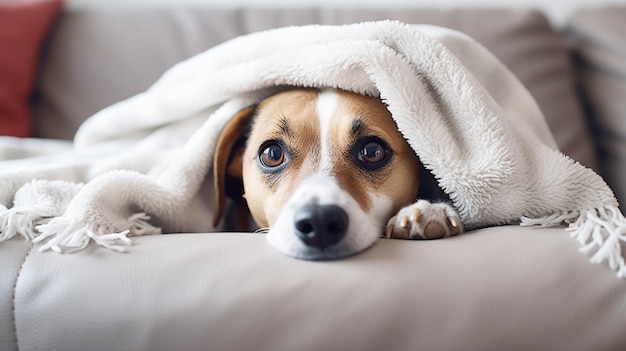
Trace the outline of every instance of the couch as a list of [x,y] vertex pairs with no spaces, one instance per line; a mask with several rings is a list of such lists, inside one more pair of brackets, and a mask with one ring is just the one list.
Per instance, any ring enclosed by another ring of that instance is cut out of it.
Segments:
[[[430,241],[383,240],[362,254],[338,261],[312,262],[285,257],[269,246],[261,233],[183,233],[137,237],[126,254],[94,246],[72,254],[41,252],[27,240],[16,238],[0,244],[0,350],[484,350],[626,350],[626,281],[617,278],[605,263],[594,265],[562,228],[524,228],[515,225],[480,229],[457,237]],[[146,89],[172,64],[237,35],[278,26],[311,23],[344,23],[385,18],[447,26],[469,33],[495,53],[519,77],[539,103],[563,153],[603,174],[623,201],[626,194],[625,172],[626,49],[626,8],[580,9],[560,28],[555,28],[540,11],[529,9],[264,9],[175,8],[124,9],[92,8],[65,9],[58,15],[40,52],[40,60],[30,102],[35,137],[70,139],[82,120],[105,106]]]

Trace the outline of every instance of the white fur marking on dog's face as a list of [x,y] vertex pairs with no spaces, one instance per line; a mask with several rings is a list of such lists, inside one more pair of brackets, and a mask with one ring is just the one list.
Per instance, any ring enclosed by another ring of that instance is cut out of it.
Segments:
[[336,112],[338,101],[338,95],[336,91],[332,89],[325,89],[320,92],[317,101],[317,110],[319,119],[320,133],[321,158],[320,163],[320,171],[323,173],[329,174],[332,166],[331,152],[330,148],[333,144],[329,139],[330,127],[332,119]]

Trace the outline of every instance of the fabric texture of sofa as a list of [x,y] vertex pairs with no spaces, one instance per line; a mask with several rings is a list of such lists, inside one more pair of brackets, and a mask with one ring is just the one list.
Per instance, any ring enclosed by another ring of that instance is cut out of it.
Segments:
[[[527,228],[506,226],[477,230],[454,238],[432,241],[383,240],[364,253],[341,261],[311,262],[287,258],[269,246],[261,234],[227,233],[187,233],[138,237],[127,253],[118,253],[95,246],[74,254],[41,253],[28,241],[15,238],[0,245],[0,262],[5,269],[0,278],[0,350],[109,350],[113,349],[354,350],[626,350],[626,283],[603,264],[593,266],[563,228]],[[518,76],[538,102],[562,151],[581,163],[602,173],[622,201],[626,195],[625,101],[626,87],[626,38],[626,7],[582,10],[573,15],[564,28],[554,29],[542,13],[532,10],[484,9],[431,10],[427,9],[380,10],[352,9],[239,9],[183,8],[117,9],[88,8],[62,11],[44,48],[32,105],[37,137],[70,139],[81,121],[109,104],[143,91],[174,63],[238,35],[279,26],[313,23],[334,24],[388,18],[446,26],[468,33],[492,51]]]

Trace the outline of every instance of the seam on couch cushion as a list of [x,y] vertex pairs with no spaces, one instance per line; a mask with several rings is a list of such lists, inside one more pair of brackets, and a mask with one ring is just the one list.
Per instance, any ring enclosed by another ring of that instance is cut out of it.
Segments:
[[29,249],[25,255],[20,265],[20,267],[15,279],[13,286],[12,299],[12,322],[14,331],[15,345],[15,350],[19,351],[18,335],[17,331],[16,312],[16,308],[17,288],[18,282],[21,276],[21,274],[27,260],[30,256],[35,245],[30,245]]

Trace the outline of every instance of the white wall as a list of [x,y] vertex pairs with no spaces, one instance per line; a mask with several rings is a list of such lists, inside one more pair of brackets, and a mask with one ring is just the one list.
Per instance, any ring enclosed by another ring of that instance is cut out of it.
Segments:
[[537,8],[545,11],[556,24],[561,23],[574,10],[578,8],[602,6],[609,4],[617,4],[626,6],[626,0],[494,0],[67,0],[70,6],[80,7],[87,6],[121,6],[125,7],[148,6],[215,6],[231,8],[244,6],[263,7],[271,7],[275,6],[282,7],[350,7],[354,6],[375,8],[420,7],[447,8],[452,7],[527,7]]

